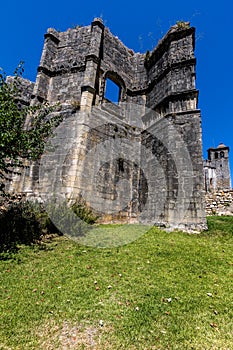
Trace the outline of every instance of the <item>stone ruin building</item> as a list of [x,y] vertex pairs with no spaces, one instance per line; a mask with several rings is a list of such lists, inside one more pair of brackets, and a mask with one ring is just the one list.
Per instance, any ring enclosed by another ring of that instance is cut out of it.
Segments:
[[208,149],[208,159],[204,161],[205,182],[205,186],[206,192],[213,191],[223,190],[227,190],[231,189],[231,179],[230,175],[229,156],[229,148],[222,143],[220,143],[216,149],[212,147]]
[[[206,227],[204,179],[202,153],[202,136],[200,111],[198,107],[198,91],[195,86],[195,74],[196,59],[194,54],[196,29],[183,22],[175,24],[160,41],[153,51],[145,54],[135,53],[127,47],[105,27],[101,19],[96,18],[90,25],[61,32],[48,28],[35,84],[27,80],[23,81],[25,93],[22,98],[24,104],[48,102],[53,104],[59,102],[60,106],[56,113],[61,113],[68,123],[70,118],[76,118],[77,136],[64,160],[59,177],[59,192],[65,198],[72,199],[82,193],[88,204],[100,208],[103,222],[142,222],[185,229],[200,230]],[[29,195],[52,191],[49,182],[56,174],[56,162],[51,159],[51,167],[55,171],[39,182],[39,166],[35,163],[19,177],[16,176],[11,186],[16,191]],[[109,140],[108,156],[110,160],[102,163],[95,164],[96,159],[89,157],[88,151]],[[106,81],[114,83],[119,88],[119,98],[117,103],[110,102],[106,95]],[[122,156],[115,156],[114,144],[116,140],[125,144]],[[119,200],[113,210],[107,210],[115,200],[117,196]],[[136,142],[139,146],[136,153],[131,148]],[[129,185],[126,189],[121,184],[125,179]],[[121,207],[121,199],[125,206]]]

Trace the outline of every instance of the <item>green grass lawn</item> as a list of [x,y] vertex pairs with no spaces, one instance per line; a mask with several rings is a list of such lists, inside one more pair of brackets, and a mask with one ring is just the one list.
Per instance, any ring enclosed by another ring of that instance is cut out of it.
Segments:
[[[134,242],[117,248],[94,248],[82,246],[64,237],[58,237],[42,246],[27,247],[22,245],[18,253],[0,262],[0,349],[94,349],[98,350],[137,349],[193,349],[197,350],[212,349],[233,349],[233,217],[210,217],[209,222],[209,231],[198,235],[177,232],[167,233],[154,228]],[[134,226],[127,226],[125,231],[132,230]]]

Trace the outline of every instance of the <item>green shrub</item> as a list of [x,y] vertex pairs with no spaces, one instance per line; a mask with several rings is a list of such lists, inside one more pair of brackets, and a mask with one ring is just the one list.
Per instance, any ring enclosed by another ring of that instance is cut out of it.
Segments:
[[94,224],[98,218],[86,204],[86,203],[80,196],[70,207],[66,201],[58,204],[55,202],[45,209],[41,203],[25,200],[14,200],[2,203],[2,208],[0,212],[0,252],[17,251],[17,244],[24,244],[29,245],[39,242],[46,234],[66,234],[73,237],[79,237],[85,235],[90,229],[90,225]]
[[29,202],[13,202],[2,211],[0,218],[0,237],[1,243],[0,250],[5,251],[15,249],[17,243],[28,243],[40,238],[39,222],[35,219],[35,215],[32,211]]
[[97,221],[98,217],[93,211],[92,209],[88,207],[84,199],[80,196],[75,200],[73,204],[69,205],[68,201],[59,201],[55,199],[50,201],[50,202],[47,206],[47,210],[50,216],[55,224],[62,233],[72,237],[77,238],[83,236],[91,229],[90,225],[92,225]]
[[53,224],[45,211],[42,206],[42,205],[37,202],[23,200],[19,201],[13,201],[9,203],[5,204],[5,208],[1,210],[0,217],[0,252],[12,251],[17,249],[17,244],[25,244],[29,245],[37,242],[41,240],[44,235],[50,233],[58,233],[57,228]]
[[88,207],[86,202],[85,201],[82,197],[80,197],[72,204],[71,208],[74,213],[82,220],[88,224],[92,225],[92,224],[96,223],[97,219],[98,219],[98,215],[96,215],[92,209]]
[[190,23],[188,22],[182,21],[184,20],[180,20],[176,22],[177,28],[180,29],[189,29],[190,27]]

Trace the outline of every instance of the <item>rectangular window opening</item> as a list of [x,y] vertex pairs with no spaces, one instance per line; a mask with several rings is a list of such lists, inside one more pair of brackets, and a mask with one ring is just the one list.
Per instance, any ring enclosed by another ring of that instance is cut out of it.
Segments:
[[120,94],[121,90],[119,86],[110,79],[108,77],[106,80],[105,92],[105,96],[104,97],[111,102],[118,104],[120,98]]

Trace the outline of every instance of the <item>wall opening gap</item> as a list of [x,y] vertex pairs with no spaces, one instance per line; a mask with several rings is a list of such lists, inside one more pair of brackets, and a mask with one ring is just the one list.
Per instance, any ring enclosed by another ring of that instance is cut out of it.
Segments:
[[120,97],[121,90],[119,86],[114,82],[110,79],[108,78],[106,79],[105,94],[105,99],[106,99],[113,103],[118,104]]

